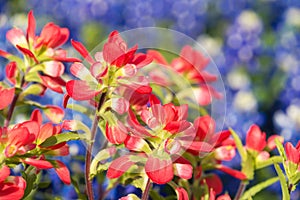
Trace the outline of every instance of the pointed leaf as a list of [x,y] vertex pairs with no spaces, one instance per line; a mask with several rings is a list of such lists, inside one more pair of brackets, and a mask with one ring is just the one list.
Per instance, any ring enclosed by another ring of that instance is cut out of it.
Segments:
[[32,84],[29,86],[24,90],[23,91],[21,94],[22,97],[24,97],[28,95],[41,95],[45,92],[46,88],[46,87],[40,84]]
[[276,146],[279,153],[281,157],[283,157],[286,162],[287,158],[287,157],[283,146],[281,142],[277,139],[275,139]]
[[243,145],[238,135],[233,129],[229,128],[229,130],[231,133],[235,142],[237,148],[239,153],[240,154],[243,161],[246,161],[247,159],[247,154],[246,150],[245,150]]
[[283,163],[284,160],[283,159],[281,156],[274,156],[266,160],[262,161],[257,161],[256,164],[256,169],[260,169],[274,164],[275,163]]
[[251,187],[250,189],[245,192],[241,199],[244,200],[246,200],[252,197],[258,193],[262,190],[277,182],[279,179],[278,177],[274,177],[272,178],[271,178],[256,185]]
[[85,135],[81,134],[73,133],[69,132],[67,133],[63,133],[55,135],[52,136],[45,140],[40,146],[41,147],[45,148],[53,146],[57,144],[58,144],[72,140],[79,140],[83,139],[84,140],[86,138]]
[[[290,200],[290,195],[289,193],[287,184],[286,179],[279,165],[280,164],[274,164],[275,169],[278,175],[280,181],[282,192],[282,199],[285,200]],[[277,146],[278,148],[278,145]]]
[[116,152],[116,148],[113,146],[106,149],[102,149],[104,150],[99,151],[92,161],[90,169],[90,174],[89,176],[91,180],[98,172],[98,165],[103,165],[104,163],[103,161],[107,160],[107,159],[112,157]]

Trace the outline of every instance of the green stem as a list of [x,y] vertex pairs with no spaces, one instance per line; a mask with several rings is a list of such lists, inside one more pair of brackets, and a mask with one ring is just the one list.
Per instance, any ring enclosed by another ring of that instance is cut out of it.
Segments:
[[144,193],[143,192],[142,199],[140,200],[148,200],[149,192],[151,188],[151,182],[149,178],[148,178]]
[[242,181],[241,182],[239,186],[238,190],[234,199],[235,200],[239,200],[242,196],[246,188],[247,185],[248,184]]
[[102,94],[100,98],[96,113],[92,124],[91,134],[90,138],[90,142],[91,143],[87,144],[87,148],[85,160],[86,165],[85,166],[85,173],[86,189],[87,195],[89,200],[93,200],[94,198],[92,184],[92,179],[91,181],[89,177],[90,173],[90,169],[92,157],[92,151],[94,143],[94,139],[97,131],[98,123],[100,119],[100,118],[98,115],[98,111],[100,111],[102,106],[103,106],[106,96],[106,93],[102,93]]

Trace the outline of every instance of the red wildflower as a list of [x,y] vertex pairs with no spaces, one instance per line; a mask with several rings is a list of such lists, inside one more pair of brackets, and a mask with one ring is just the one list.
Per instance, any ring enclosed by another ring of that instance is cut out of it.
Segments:
[[295,147],[289,142],[288,141],[285,145],[285,149],[287,157],[287,159],[288,161],[293,163],[297,165],[299,165],[300,163],[300,145],[297,145],[297,147]]
[[25,153],[26,153],[27,147],[27,146],[31,144],[34,139],[34,137],[29,131],[26,127],[21,127],[15,126],[11,129],[4,129],[0,128],[0,137],[1,137],[0,141],[5,147],[4,151],[4,155],[8,158],[14,156],[15,154],[19,154],[21,155]]
[[180,200],[189,200],[189,198],[188,194],[184,188],[179,187],[177,188],[176,189],[177,199]]
[[10,172],[10,170],[7,166],[3,165],[0,170],[0,199],[3,200],[13,200],[11,199],[17,200],[21,199],[23,197],[26,186],[26,182],[22,177],[16,176],[9,176]]
[[[186,121],[187,115],[187,105],[175,106],[172,104],[161,105],[160,101],[153,95],[150,95],[150,107],[142,109],[140,112],[140,117],[147,126],[147,127],[141,125],[131,109],[129,111],[127,131],[124,126],[119,124],[119,129],[116,131],[112,131],[108,130],[109,135],[107,137],[110,142],[115,143],[116,138],[122,138],[126,136],[124,143],[127,149],[137,152],[146,153],[146,155],[144,159],[145,171],[149,178],[155,183],[160,184],[164,184],[172,180],[175,174],[176,175],[184,179],[190,179],[192,176],[192,166],[188,161],[180,157],[179,153],[184,151],[184,149],[188,147],[191,142],[191,139],[195,131],[191,123]],[[136,161],[130,160],[130,156],[126,157],[128,162],[122,161],[129,164],[126,168],[119,166],[121,167],[113,178],[121,176],[130,166],[135,164]],[[121,158],[118,158],[116,162],[114,160],[109,168],[110,175],[113,169],[118,163]],[[151,138],[157,142],[150,144],[155,145],[155,150],[152,151],[147,142],[147,140],[151,141]],[[120,130],[124,130],[121,133]],[[112,177],[111,175],[107,177]]]
[[7,89],[3,88],[0,84],[0,99],[1,97],[0,106],[0,110],[1,110],[7,107],[12,101],[14,97],[15,89],[16,88],[11,88]]
[[[235,145],[229,137],[230,137],[230,132],[226,130],[227,131],[223,131],[216,133],[215,132],[216,125],[214,119],[212,119],[209,115],[205,116],[199,117],[194,120],[194,126],[196,130],[196,135],[192,144],[188,149],[189,152],[195,155],[196,155],[200,154],[198,153],[204,150],[205,146],[207,146],[207,152],[212,152],[215,148],[215,155],[217,159],[222,160],[231,160],[235,155]],[[202,145],[198,145],[201,149],[194,148],[200,143],[201,144],[202,142]]]
[[108,41],[104,44],[103,51],[95,53],[95,59],[91,57],[86,48],[80,43],[76,41],[72,41],[73,47],[88,61],[91,66],[89,71],[85,66],[80,63],[74,63],[71,67],[71,73],[81,80],[71,80],[65,85],[69,96],[76,100],[92,100],[107,87],[111,84],[130,85],[131,80],[126,80],[126,78],[134,76],[137,70],[138,69],[148,64],[152,61],[151,57],[140,53],[136,53],[137,45],[131,49],[127,50],[127,43],[122,39],[116,30],[109,35]]
[[[222,98],[222,95],[218,92],[212,87],[208,85],[209,82],[213,82],[217,80],[216,76],[211,74],[205,70],[209,62],[209,59],[199,52],[195,50],[189,46],[184,46],[180,53],[180,57],[176,58],[172,60],[171,64],[168,64],[164,58],[159,52],[152,50],[148,50],[148,55],[151,55],[157,63],[164,66],[168,66],[176,71],[183,76],[193,84],[197,84],[197,86],[191,89],[197,101],[201,105],[206,105],[210,104],[213,98],[218,98],[216,99]],[[164,85],[164,83],[168,83],[164,80],[164,74],[160,78],[156,73],[153,79]]]
[[245,144],[246,149],[250,151],[250,152],[256,159],[261,160],[267,160],[270,156],[269,152],[267,152],[276,148],[275,139],[277,139],[282,143],[284,139],[280,136],[276,135],[269,137],[267,141],[266,138],[266,134],[260,130],[258,126],[254,124],[249,129],[246,136],[246,146]]
[[39,169],[49,169],[54,168],[58,176],[61,180],[63,182],[68,185],[71,184],[70,172],[69,171],[65,164],[58,160],[51,160],[51,162],[47,160],[41,159],[27,158],[22,161],[25,163],[31,165]]
[[249,129],[246,136],[246,148],[249,149],[259,152],[260,152],[264,149],[267,144],[266,139],[266,134],[260,130],[260,128],[256,125],[252,125]]
[[[7,40],[11,42],[26,58],[26,62],[28,62],[31,67],[30,70],[28,68],[28,74],[32,75],[38,71],[43,72],[44,76],[40,76],[40,80],[36,75],[33,82],[38,82],[51,89],[57,92],[62,93],[61,87],[66,83],[60,81],[63,80],[59,77],[64,73],[64,66],[61,62],[71,62],[80,61],[79,59],[73,58],[67,58],[67,52],[62,49],[56,49],[67,41],[69,36],[69,32],[67,28],[62,28],[58,26],[51,22],[45,25],[42,30],[40,35],[35,35],[36,24],[34,16],[32,10],[28,14],[28,25],[26,35],[22,30],[18,28],[14,28],[8,31],[6,35]],[[7,70],[8,79],[13,83],[15,83],[15,77],[17,74],[15,66],[8,65]],[[17,58],[6,52],[0,50],[0,55],[8,59],[16,60]],[[53,87],[56,83],[57,85]]]
[[18,76],[17,63],[13,61],[13,62],[8,63],[6,66],[5,73],[6,71],[6,77],[9,81],[10,82],[13,84],[16,84],[16,77]]
[[213,190],[216,194],[220,194],[223,190],[223,184],[219,176],[215,174],[209,174],[208,176],[204,178],[202,182],[207,184],[207,185],[209,189],[213,189]]

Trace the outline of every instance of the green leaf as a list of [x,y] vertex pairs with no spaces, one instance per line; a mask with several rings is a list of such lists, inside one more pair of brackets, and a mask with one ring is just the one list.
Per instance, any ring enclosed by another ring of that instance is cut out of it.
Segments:
[[159,195],[158,191],[154,190],[150,190],[149,194],[152,199],[159,200],[164,200],[164,198]]
[[26,183],[26,188],[24,192],[23,198],[27,197],[31,192],[32,191],[36,188],[34,188],[35,186],[35,184],[37,177],[35,173],[30,171],[29,173],[22,172],[22,177],[25,179]]
[[28,73],[25,77],[25,81],[28,82],[33,82],[42,83],[42,82],[41,78],[40,78],[38,73],[36,72],[31,72],[33,73]]
[[185,158],[192,164],[193,168],[196,168],[198,165],[197,161],[197,157],[191,154],[192,153],[185,152],[182,156]]
[[241,156],[243,162],[244,160],[244,163],[247,159],[247,152],[244,148],[244,147],[238,135],[233,129],[229,128],[229,130],[231,134],[232,135],[234,140],[239,153]]
[[284,158],[284,161],[288,160],[287,159],[284,148],[281,142],[277,139],[275,139],[276,146],[279,152],[280,156]]
[[82,113],[90,117],[94,115],[95,111],[93,112],[91,111],[93,110],[88,107],[73,103],[70,104],[68,104],[67,107],[68,108],[75,111]]
[[293,185],[297,185],[300,181],[300,172],[298,171],[289,179],[290,181]]
[[287,184],[286,179],[278,163],[277,165],[275,162],[274,166],[279,178],[281,186],[282,192],[282,199],[284,200],[288,200],[290,199],[290,195],[289,193]]
[[42,182],[38,183],[38,188],[44,189],[50,186],[51,182]]
[[279,156],[274,156],[266,160],[262,161],[257,161],[256,164],[256,169],[260,169],[274,164],[275,163],[282,163],[283,161],[283,157]]
[[73,178],[75,177],[71,176],[71,182],[74,188],[74,189],[78,196],[78,199],[84,200],[88,200],[87,199],[86,195],[85,195],[80,191],[78,181]]
[[105,163],[98,164],[101,162],[105,160],[106,160],[114,155],[116,151],[115,147],[113,146],[114,147],[107,148],[100,151],[97,154],[92,161],[90,169],[90,173],[89,178],[91,179],[100,171],[107,170],[109,165],[104,165]]
[[37,95],[41,94],[44,89],[45,88],[41,85],[39,84],[33,84],[28,87],[21,93],[20,98],[24,98],[26,96],[31,94],[33,95]]
[[85,134],[80,134],[69,132],[67,133],[63,133],[52,136],[46,139],[40,146],[44,148],[45,148],[58,144],[72,140],[84,140],[86,138]]
[[42,109],[47,107],[37,102],[28,100],[27,101],[23,101],[25,104],[37,107]]
[[244,194],[241,199],[244,200],[248,199],[252,199],[252,197],[262,190],[268,187],[278,181],[279,179],[278,177],[275,177],[271,178],[256,185],[252,187],[244,193]]
[[246,175],[248,180],[252,180],[254,177],[254,169],[255,171],[254,164],[255,163],[254,159],[248,151],[247,159],[242,161],[241,166],[242,166],[242,170],[241,171]]
[[132,180],[132,181],[133,182],[129,183],[137,188],[141,189],[143,193],[144,191],[145,190],[148,178],[149,177],[144,176],[146,175],[141,175],[143,176],[140,176]]

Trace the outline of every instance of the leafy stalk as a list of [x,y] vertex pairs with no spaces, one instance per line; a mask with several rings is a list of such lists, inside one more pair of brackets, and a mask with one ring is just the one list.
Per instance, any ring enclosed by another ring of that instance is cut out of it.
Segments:
[[290,198],[289,190],[286,182],[286,179],[281,169],[280,168],[279,164],[276,164],[275,162],[274,166],[279,178],[281,186],[282,192],[282,199],[285,200],[289,200]]
[[92,186],[92,179],[91,181],[89,177],[90,175],[90,171],[92,155],[92,151],[94,143],[94,139],[97,131],[98,123],[100,119],[100,116],[98,116],[98,111],[100,111],[105,101],[106,95],[106,93],[102,93],[100,98],[96,113],[94,118],[92,126],[90,139],[90,143],[87,144],[87,148],[85,160],[86,165],[85,166],[85,175],[86,187],[87,195],[89,200],[93,200],[94,198]]
[[254,186],[245,192],[241,199],[247,199],[251,198],[259,192],[264,189],[268,187],[278,181],[280,179],[277,177],[273,177]]
[[147,200],[149,195],[149,192],[151,188],[151,182],[149,178],[148,178],[144,193],[143,192],[142,199],[140,200]]
[[243,181],[242,180],[239,186],[238,190],[234,199],[234,200],[238,200],[241,199],[242,196],[245,190],[248,183]]

